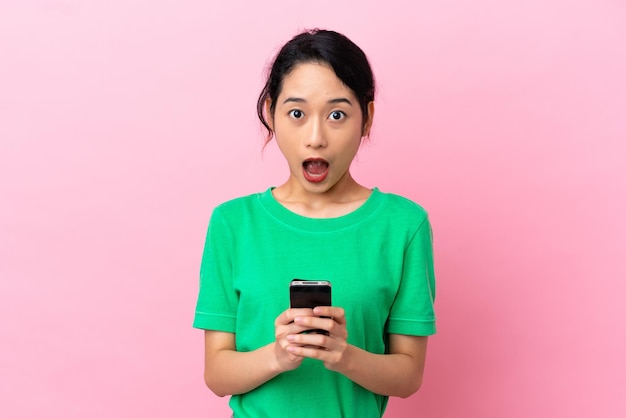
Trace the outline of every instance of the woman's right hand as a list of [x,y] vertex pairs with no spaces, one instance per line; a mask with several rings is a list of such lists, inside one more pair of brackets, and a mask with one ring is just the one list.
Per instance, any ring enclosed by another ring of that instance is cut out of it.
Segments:
[[303,308],[295,308],[293,309],[287,309],[278,316],[275,321],[275,334],[274,355],[280,372],[284,372],[296,369],[301,363],[304,357],[291,353],[287,350],[291,346],[298,346],[300,345],[292,343],[287,340],[287,336],[293,334],[298,334],[311,328],[295,324],[294,319],[300,316],[313,316],[313,309]]

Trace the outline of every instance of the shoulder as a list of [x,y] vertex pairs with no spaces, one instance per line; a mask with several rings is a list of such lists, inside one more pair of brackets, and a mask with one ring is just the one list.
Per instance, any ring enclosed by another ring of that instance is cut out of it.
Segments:
[[223,202],[214,207],[209,218],[209,230],[218,231],[223,234],[225,229],[233,233],[241,228],[243,223],[249,222],[256,212],[258,213],[261,206],[259,203],[262,192],[234,198]]
[[257,207],[262,196],[265,192],[261,192],[238,197],[222,202],[213,209],[212,217],[233,217],[241,216]]
[[258,202],[262,193],[256,193],[231,199],[223,202],[214,207],[210,215],[208,229],[210,235],[224,237],[230,236],[232,237],[243,231],[252,221],[260,211],[261,206]]
[[389,216],[411,221],[411,223],[416,223],[420,224],[428,220],[428,213],[426,209],[416,202],[406,197],[392,193],[379,192],[384,196],[384,212],[388,214]]

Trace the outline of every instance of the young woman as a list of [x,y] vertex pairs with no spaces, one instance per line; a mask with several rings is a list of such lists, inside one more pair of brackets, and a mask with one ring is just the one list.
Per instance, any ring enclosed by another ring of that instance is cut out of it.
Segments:
[[[425,210],[405,198],[361,185],[350,175],[350,167],[363,139],[368,136],[374,117],[374,78],[366,56],[359,47],[343,35],[332,31],[314,30],[295,35],[277,54],[256,108],[270,140],[273,135],[289,166],[289,176],[283,185],[218,205],[212,213],[201,267],[200,286],[194,326],[205,330],[205,382],[219,396],[232,395],[230,405],[236,418],[253,417],[352,417],[357,418],[382,417],[389,396],[407,397],[417,391],[422,381],[428,336],[435,333],[434,299],[435,291],[430,223]],[[310,309],[289,309],[289,283],[292,279],[325,280],[332,282],[332,305]],[[329,335],[302,331],[324,329]]]

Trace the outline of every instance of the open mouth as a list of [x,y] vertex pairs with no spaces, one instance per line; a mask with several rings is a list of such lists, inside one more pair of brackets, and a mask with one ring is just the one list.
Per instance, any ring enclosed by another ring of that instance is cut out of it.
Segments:
[[325,160],[315,158],[317,159],[308,159],[303,162],[303,174],[306,180],[313,183],[318,183],[324,180],[328,174],[329,167],[329,163]]

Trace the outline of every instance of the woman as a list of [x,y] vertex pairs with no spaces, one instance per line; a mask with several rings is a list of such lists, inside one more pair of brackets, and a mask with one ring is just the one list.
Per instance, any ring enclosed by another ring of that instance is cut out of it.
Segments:
[[[434,301],[435,291],[430,224],[426,213],[420,206],[402,197],[362,186],[350,175],[350,167],[363,139],[368,136],[374,117],[374,77],[364,52],[346,37],[333,31],[314,30],[295,35],[277,54],[256,108],[270,140],[274,137],[289,166],[289,177],[283,185],[221,204],[212,213],[201,268],[200,287],[194,326],[205,330],[205,382],[219,396],[232,395],[230,402],[235,417],[382,417],[389,396],[407,397],[417,391],[422,381],[428,336],[435,333]],[[289,309],[289,283],[294,278],[332,282],[332,305],[306,309]],[[325,330],[328,335],[305,332],[314,329]]]

